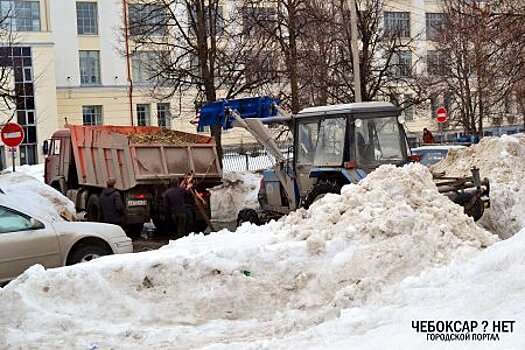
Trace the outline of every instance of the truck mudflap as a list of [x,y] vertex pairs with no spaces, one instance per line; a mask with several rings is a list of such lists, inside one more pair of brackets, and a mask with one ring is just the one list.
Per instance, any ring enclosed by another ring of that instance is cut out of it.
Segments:
[[456,203],[464,207],[465,213],[473,217],[476,221],[480,219],[483,214],[485,208],[490,207],[490,200],[489,196],[490,192],[490,184],[487,178],[481,179],[478,168],[471,168],[471,176],[459,177],[449,177],[445,176],[445,173],[433,174],[433,178],[439,192],[447,196]]

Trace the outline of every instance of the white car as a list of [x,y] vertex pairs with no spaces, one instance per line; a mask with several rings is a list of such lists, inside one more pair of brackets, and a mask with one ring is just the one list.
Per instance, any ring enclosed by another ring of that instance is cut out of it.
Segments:
[[58,267],[88,261],[104,255],[124,253],[129,253],[133,251],[132,241],[126,235],[121,227],[109,224],[86,222],[51,221],[28,212],[11,201],[8,195],[0,194],[0,285],[14,279],[29,267],[35,264],[40,264],[47,268]]
[[420,156],[420,163],[426,166],[429,166],[436,163],[440,161],[446,157],[450,149],[453,149],[457,150],[462,149],[467,147],[459,145],[436,145],[434,146],[423,146],[410,149],[412,153]]

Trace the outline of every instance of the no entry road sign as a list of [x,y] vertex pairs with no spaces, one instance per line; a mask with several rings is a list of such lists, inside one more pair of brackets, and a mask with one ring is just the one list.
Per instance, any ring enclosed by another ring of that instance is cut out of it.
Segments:
[[436,113],[436,118],[439,123],[445,123],[447,119],[447,110],[443,107],[439,107]]
[[1,133],[1,138],[4,144],[9,147],[16,147],[21,144],[24,138],[24,133],[23,129],[19,124],[15,123],[8,123],[2,128]]

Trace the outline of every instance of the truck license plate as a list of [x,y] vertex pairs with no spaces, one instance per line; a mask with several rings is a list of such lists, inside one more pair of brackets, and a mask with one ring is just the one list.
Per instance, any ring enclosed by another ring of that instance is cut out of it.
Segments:
[[128,207],[131,206],[143,206],[147,205],[147,200],[128,200],[127,203]]

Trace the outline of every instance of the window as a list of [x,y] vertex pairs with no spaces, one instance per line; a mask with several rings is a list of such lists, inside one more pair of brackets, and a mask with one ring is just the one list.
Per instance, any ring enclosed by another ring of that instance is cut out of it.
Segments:
[[399,125],[397,117],[381,117],[383,118],[363,119],[361,124],[355,128],[356,156],[358,164],[367,167],[373,167],[383,163],[391,163],[405,159],[404,158],[402,144],[406,143],[405,139],[400,137]]
[[[215,13],[215,34],[218,36],[223,35],[224,31],[224,23],[223,10],[222,6],[217,6],[217,9]],[[195,30],[197,27],[197,16],[196,12],[194,8],[188,13],[188,24],[190,35],[195,36]],[[205,6],[204,11],[205,15],[206,27],[206,35],[211,36],[210,30],[210,26],[209,22],[211,18],[210,14],[209,16],[208,6]]]
[[436,95],[434,95],[430,97],[430,103],[431,115],[431,119],[432,119],[436,118],[437,110],[439,107],[439,103],[438,96]]
[[161,127],[170,128],[171,126],[171,119],[170,104],[168,103],[158,103],[157,106],[157,116],[158,126]]
[[5,207],[0,207],[0,233],[6,233],[20,231],[28,230],[32,228],[30,220],[27,216]]
[[101,84],[100,77],[99,55],[99,51],[79,51],[80,70],[81,80],[81,84],[89,85],[90,84]]
[[150,116],[150,105],[148,104],[137,104],[136,108],[137,116],[137,125],[140,126],[147,126],[151,125]]
[[168,31],[167,23],[168,19],[164,5],[148,4],[130,4],[128,7],[129,31],[130,35],[134,36],[145,35],[155,35],[159,36],[166,35]]
[[154,75],[154,68],[155,56],[154,52],[140,51],[133,54],[132,59],[132,77],[134,82],[140,84],[145,84],[151,82]]
[[97,2],[76,2],[77,20],[77,33],[81,35],[98,35],[98,19]]
[[33,32],[41,30],[40,17],[40,5],[39,1],[26,1],[4,0],[0,0],[0,17],[5,20],[6,27],[14,31],[22,32],[23,31]]
[[262,50],[262,51],[248,54],[248,59],[245,66],[245,73],[247,81],[251,82],[255,82],[259,80],[271,79],[276,76],[276,59],[273,51],[269,50]]
[[392,58],[393,75],[396,77],[410,77],[412,74],[412,56],[411,51],[401,51],[394,54]]
[[404,96],[404,100],[403,104],[405,108],[404,111],[405,116],[405,120],[410,121],[414,119],[414,108],[412,96],[409,94],[405,94]]
[[384,22],[385,32],[394,35],[398,35],[401,37],[410,37],[410,12],[384,12]]
[[427,75],[436,77],[441,76],[445,76],[447,72],[446,71],[447,64],[446,63],[446,58],[444,54],[440,51],[436,50],[427,50]]
[[427,40],[434,40],[437,38],[442,27],[443,18],[443,14],[441,13],[426,13],[426,34]]
[[240,9],[241,13],[243,26],[243,34],[255,34],[259,31],[266,30],[272,31],[271,30],[277,28],[276,16],[276,12],[274,8],[270,7],[244,7]]
[[90,105],[86,106],[82,106],[83,124],[84,125],[103,125],[102,116],[102,106],[98,105]]

